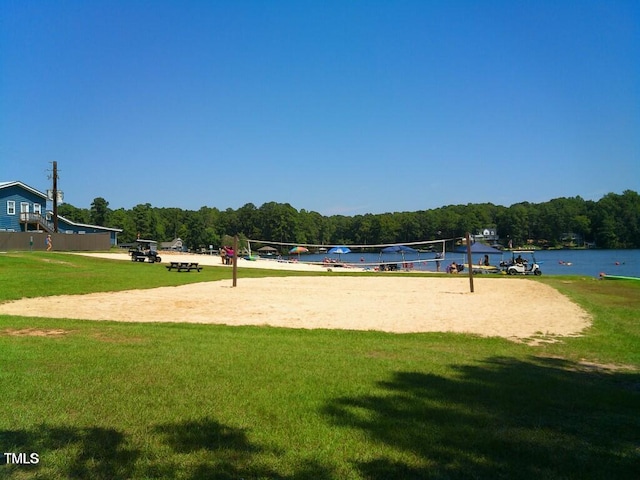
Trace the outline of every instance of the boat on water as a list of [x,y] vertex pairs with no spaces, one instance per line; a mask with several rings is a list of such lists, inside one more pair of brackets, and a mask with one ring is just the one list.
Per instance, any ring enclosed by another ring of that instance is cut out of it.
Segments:
[[609,275],[601,272],[600,277],[601,279],[610,280],[625,280],[640,281],[640,277],[627,276],[613,275]]
[[[489,274],[487,273],[496,274],[500,274],[501,272],[500,268],[496,266],[490,265],[485,265],[473,264],[472,269],[474,274]],[[468,270],[469,266],[467,263],[464,263],[464,268]]]

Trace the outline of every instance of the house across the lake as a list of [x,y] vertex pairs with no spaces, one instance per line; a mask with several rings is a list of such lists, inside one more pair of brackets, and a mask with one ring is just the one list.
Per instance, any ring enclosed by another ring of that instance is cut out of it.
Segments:
[[184,247],[183,242],[181,238],[176,238],[170,242],[161,242],[160,247],[161,250],[163,250],[184,251]]
[[[10,181],[8,182],[0,182],[0,232],[29,234],[29,238],[33,239],[33,234],[55,234],[60,240],[59,245],[66,244],[72,247],[80,242],[61,238],[60,235],[101,235],[101,237],[108,235],[108,246],[117,246],[117,235],[123,230],[99,226],[76,223],[58,215],[58,233],[54,232],[53,212],[46,209],[48,198],[46,194],[19,181]],[[54,245],[58,242],[54,238]]]

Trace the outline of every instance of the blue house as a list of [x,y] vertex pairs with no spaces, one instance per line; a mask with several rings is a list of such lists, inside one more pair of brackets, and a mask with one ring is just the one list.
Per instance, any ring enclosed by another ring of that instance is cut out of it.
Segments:
[[[53,213],[47,210],[47,195],[19,181],[0,182],[0,231],[11,232],[40,232],[44,231],[50,233],[54,231]],[[123,230],[99,226],[76,223],[66,219],[58,215],[58,233],[79,234],[109,233],[112,247],[117,245],[117,234]]]

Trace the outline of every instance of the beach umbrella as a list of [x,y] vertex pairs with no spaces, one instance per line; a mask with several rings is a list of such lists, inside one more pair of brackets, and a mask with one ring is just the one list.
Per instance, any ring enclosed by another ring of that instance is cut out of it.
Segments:
[[277,249],[273,247],[269,246],[265,246],[258,249],[259,252],[263,252],[272,253],[277,251]]
[[402,256],[403,263],[405,260],[405,256],[404,258],[405,253],[414,253],[418,251],[410,247],[403,245],[391,245],[393,246],[386,247],[381,250],[382,253],[400,253]]
[[346,254],[351,252],[351,251],[348,247],[344,246],[335,246],[328,251],[328,254],[337,254],[339,259],[341,254]]
[[297,247],[294,247],[290,250],[289,251],[290,254],[296,254],[300,255],[301,253],[305,253],[309,251],[306,247],[299,246],[295,246]]

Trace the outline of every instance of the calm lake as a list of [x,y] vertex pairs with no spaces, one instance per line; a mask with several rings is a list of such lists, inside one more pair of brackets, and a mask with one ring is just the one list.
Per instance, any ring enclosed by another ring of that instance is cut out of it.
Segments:
[[[535,257],[544,275],[583,275],[597,277],[602,273],[613,275],[631,276],[640,277],[640,250],[606,250],[590,249],[588,250],[543,250],[535,252]],[[434,253],[411,253],[402,255],[398,253],[380,254],[351,252],[353,253],[339,255],[317,254],[302,254],[299,258],[301,262],[322,262],[324,258],[338,259],[342,262],[358,265],[363,264],[374,264],[378,262],[413,262],[426,259],[431,260],[435,258]],[[450,262],[466,263],[466,255],[455,253],[447,252],[441,266],[442,272]],[[511,258],[511,252],[503,252],[503,255],[490,255],[490,264],[498,266],[501,260],[507,260]],[[417,270],[432,271],[436,270],[435,262],[413,264]],[[475,255],[473,259],[474,263],[480,261],[480,255]],[[289,258],[298,258],[294,254]]]

